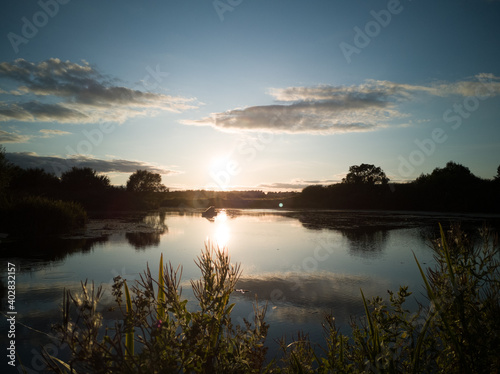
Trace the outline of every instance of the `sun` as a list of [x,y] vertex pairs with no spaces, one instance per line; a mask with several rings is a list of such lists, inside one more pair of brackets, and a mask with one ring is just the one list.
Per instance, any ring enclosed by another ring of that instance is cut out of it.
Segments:
[[212,172],[217,172],[221,170],[225,170],[229,161],[229,156],[222,155],[218,155],[211,158],[209,165],[209,170]]
[[233,181],[233,177],[238,174],[240,170],[238,166],[237,162],[231,159],[230,155],[226,155],[224,156],[217,156],[212,158],[209,165],[209,170],[208,172],[215,187],[214,188],[221,190],[227,190],[232,185]]

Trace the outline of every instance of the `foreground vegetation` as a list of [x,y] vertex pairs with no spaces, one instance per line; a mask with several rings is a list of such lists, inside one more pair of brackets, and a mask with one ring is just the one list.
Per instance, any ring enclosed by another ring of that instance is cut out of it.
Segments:
[[102,316],[98,307],[103,291],[85,282],[79,295],[67,291],[63,305],[62,322],[54,327],[61,339],[69,345],[72,355],[66,363],[45,353],[47,364],[54,373],[278,373],[363,373],[494,373],[500,371],[500,319],[500,249],[498,241],[484,229],[481,243],[476,245],[456,227],[445,233],[441,227],[441,238],[434,242],[436,266],[425,273],[418,262],[429,303],[413,313],[403,307],[411,292],[404,286],[396,292],[389,292],[389,302],[377,297],[366,301],[361,290],[366,313],[364,318],[351,321],[352,332],[349,336],[336,329],[334,316],[326,316],[324,321],[325,343],[320,352],[304,333],[299,333],[296,340],[288,344],[283,339],[280,343],[280,357],[266,357],[265,339],[269,327],[265,320],[266,306],[255,305],[254,321],[245,321],[245,326],[233,325],[231,318],[233,305],[228,302],[241,273],[239,265],[231,265],[227,251],[207,245],[196,261],[202,275],[200,280],[191,282],[198,304],[196,311],[187,307],[187,300],[182,299],[180,287],[182,270],[160,260],[158,278],[153,277],[149,268],[130,289],[125,280],[117,276],[113,289],[116,306],[122,317],[102,333]]

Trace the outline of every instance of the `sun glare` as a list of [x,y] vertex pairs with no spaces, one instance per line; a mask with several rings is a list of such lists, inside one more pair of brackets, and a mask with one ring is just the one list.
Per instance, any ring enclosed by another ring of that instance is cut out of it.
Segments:
[[220,156],[216,156],[211,159],[209,165],[210,171],[215,172],[226,169],[225,168],[229,158],[226,156],[218,155]]
[[230,230],[229,226],[227,222],[228,218],[226,211],[222,209],[216,217],[215,216],[214,222],[216,225],[214,236],[214,238],[218,246],[222,248],[227,245],[230,238]]

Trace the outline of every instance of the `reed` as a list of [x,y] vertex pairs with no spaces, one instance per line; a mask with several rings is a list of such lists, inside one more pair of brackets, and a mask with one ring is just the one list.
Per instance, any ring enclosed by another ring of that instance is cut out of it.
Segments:
[[165,309],[165,299],[164,282],[163,259],[163,254],[162,252],[160,259],[159,270],[158,281],[158,285],[157,308],[157,317],[158,321],[164,321],[166,316]]
[[[129,358],[134,355],[134,328],[130,321],[125,321],[129,326],[127,327],[125,337],[125,358]],[[126,301],[126,315],[127,319],[132,319],[129,317],[133,315],[132,302],[129,289],[125,280],[124,285]]]

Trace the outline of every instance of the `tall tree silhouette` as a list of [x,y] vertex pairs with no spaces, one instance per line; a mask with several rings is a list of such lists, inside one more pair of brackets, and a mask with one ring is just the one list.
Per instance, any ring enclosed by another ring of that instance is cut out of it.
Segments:
[[107,176],[103,175],[99,175],[96,171],[92,169],[87,167],[83,168],[74,167],[68,171],[63,173],[61,177],[61,181],[62,187],[68,191],[96,191],[94,192],[102,191],[110,187],[110,180]]
[[345,178],[342,179],[342,183],[348,184],[363,185],[386,184],[389,182],[389,179],[380,167],[376,167],[375,165],[368,164],[364,164],[351,166],[348,173]]
[[136,192],[168,192],[168,189],[162,183],[161,176],[160,174],[151,172],[147,170],[138,170],[130,176],[126,186],[127,191]]

